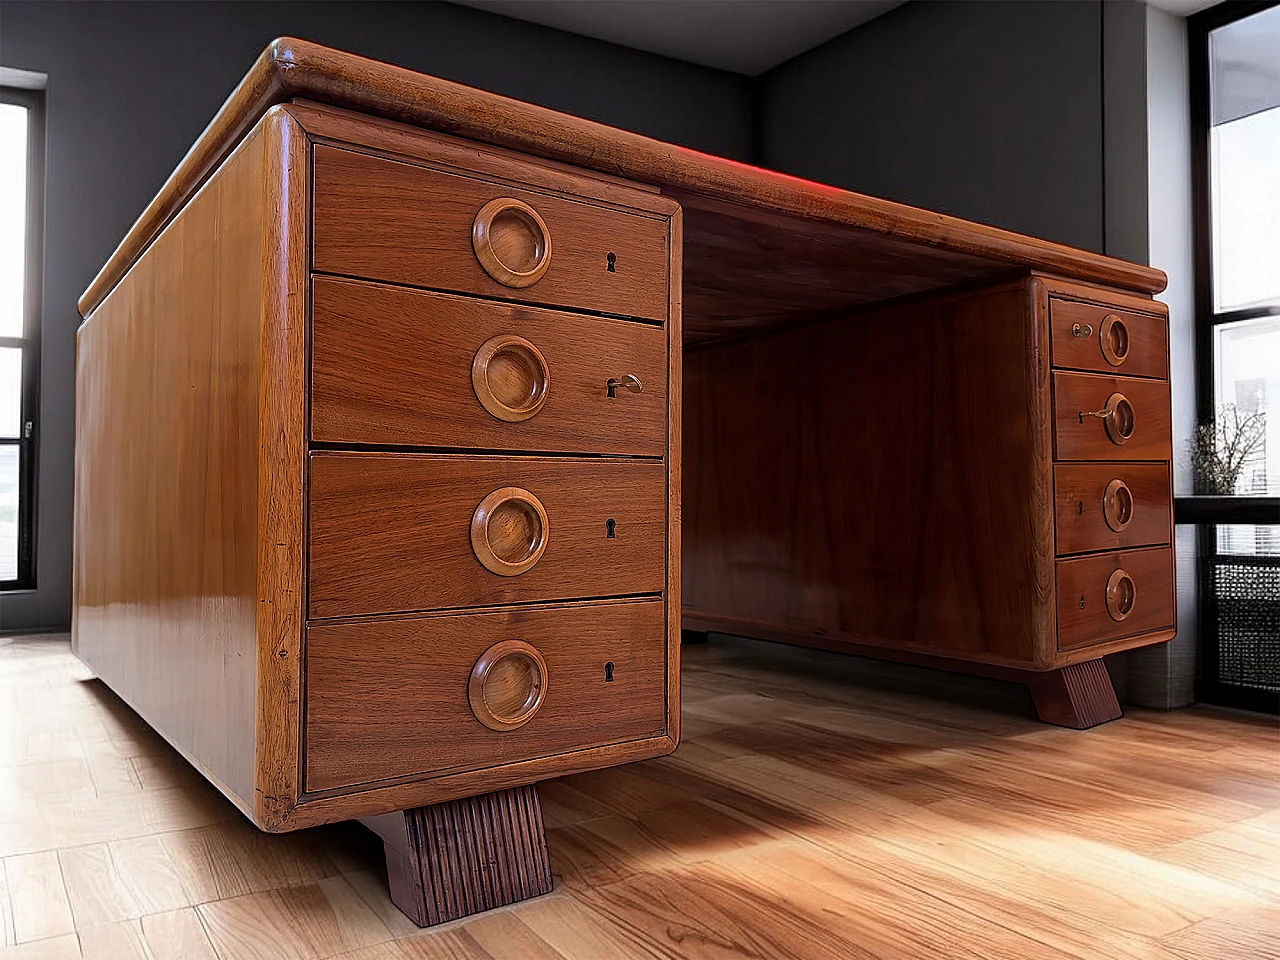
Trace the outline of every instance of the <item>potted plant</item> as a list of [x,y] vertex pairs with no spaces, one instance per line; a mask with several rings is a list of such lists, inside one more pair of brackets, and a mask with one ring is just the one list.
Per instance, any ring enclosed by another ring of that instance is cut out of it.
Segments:
[[1220,409],[1214,420],[1199,424],[1190,445],[1191,463],[1196,494],[1227,496],[1235,494],[1238,481],[1245,465],[1262,446],[1265,435],[1265,413],[1242,414],[1233,404]]

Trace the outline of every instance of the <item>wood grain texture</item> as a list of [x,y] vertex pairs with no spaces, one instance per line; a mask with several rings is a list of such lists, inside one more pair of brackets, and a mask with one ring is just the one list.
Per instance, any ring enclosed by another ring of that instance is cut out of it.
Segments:
[[[313,265],[317,271],[503,299],[513,299],[658,320],[665,319],[667,304],[666,218],[625,212],[567,196],[539,193],[454,172],[447,172],[320,144],[314,148],[314,220]],[[552,251],[544,274],[533,284],[515,289],[488,275],[473,249],[473,223],[484,205],[500,197],[525,202],[545,220]],[[520,179],[521,167],[513,161],[507,179]]]
[[[1059,555],[1166,543],[1170,541],[1172,506],[1169,467],[1163,463],[1059,463],[1054,466],[1054,501],[1056,548]],[[1119,532],[1110,527],[1105,516],[1104,501],[1108,484],[1115,480],[1121,480],[1128,489],[1132,505],[1127,525]]]
[[763,623],[796,634],[1044,668],[1053,658],[1051,482],[1047,429],[1048,340],[1026,284],[1011,284],[955,296],[927,299],[686,354],[685,619]]
[[[1051,299],[1051,328],[1053,363],[1058,367],[1137,377],[1167,378],[1168,372],[1168,326],[1166,317],[1058,298]],[[1107,318],[1115,318],[1123,324],[1127,354],[1119,365],[1109,362],[1100,346]],[[1152,302],[1150,307],[1157,310],[1160,306]]]
[[1039,717],[1044,722],[1076,729],[1085,729],[1119,718],[1123,715],[1110,676],[1102,659],[1093,659],[1037,675],[1028,685]]
[[264,219],[262,291],[262,373],[259,386],[258,625],[255,805],[257,824],[271,830],[284,829],[301,789],[302,638],[305,615],[305,505],[307,474],[307,370],[309,305],[307,294],[310,219],[308,146],[304,132],[282,107],[270,112],[266,129],[268,149],[264,181],[270,216]]
[[[479,771],[473,792],[486,792],[483,769],[625,741],[656,737],[667,733],[666,660],[667,631],[663,601],[655,600],[507,610],[492,612],[310,625],[307,632],[306,788],[311,793],[390,779],[416,779],[471,770]],[[529,721],[514,730],[493,730],[472,714],[467,691],[472,668],[490,646],[509,638],[532,644],[545,660],[547,674],[543,704]]]
[[[1172,438],[1170,389],[1167,381],[1078,373],[1055,372],[1053,376],[1053,414],[1055,455],[1058,460],[1171,460]],[[1134,421],[1131,437],[1123,444],[1115,443],[1109,435],[1103,418],[1088,415],[1104,410],[1110,397],[1117,393],[1122,394],[1133,407]]]
[[736,202],[714,200],[692,193],[677,192],[685,213],[685,256],[686,344],[693,345],[726,337],[750,335],[774,325],[800,321],[885,300],[976,281],[988,281],[1016,272],[1007,265],[990,263],[969,254],[920,244],[894,235],[849,230],[846,226],[817,219],[801,220],[751,205],[745,197]]
[[[929,675],[879,672],[859,659],[714,635],[708,644],[686,649],[684,743],[671,757],[544,781],[538,786],[556,888],[551,894],[429,930],[418,929],[388,898],[383,839],[349,822],[279,835],[262,834],[83,668],[61,637],[18,637],[0,646],[0,705],[8,723],[0,740],[0,916],[19,916],[30,935],[2,956],[80,956],[79,931],[93,949],[100,924],[80,930],[58,857],[104,843],[117,869],[100,873],[99,904],[125,903],[155,960],[242,957],[419,960],[429,957],[703,957],[727,953],[726,944],[776,944],[769,956],[803,955],[822,937],[844,958],[874,949],[877,960],[935,960],[940,956],[1149,960],[1270,957],[1280,946],[1274,898],[1280,882],[1280,786],[1275,775],[1276,721],[1202,707],[1162,712],[1136,708],[1085,735],[1037,722],[1030,701],[1010,686],[929,682]],[[47,884],[21,881],[27,853],[47,854]],[[960,949],[938,946],[938,930]],[[118,767],[142,776],[109,776]]]
[[403,812],[407,850],[385,844],[392,901],[420,927],[438,924],[552,892],[553,881],[537,787],[531,785]]
[[[267,48],[80,299],[81,314],[90,313],[223,158],[271,105],[293,98],[310,99],[499,146],[671,190],[756,207],[782,214],[798,227],[809,221],[825,221],[874,236],[898,237],[923,247],[944,249],[983,260],[990,268],[1029,268],[1142,292],[1159,292],[1167,283],[1161,271],[881,200],[720,159],[634,134],[296,39],[280,37]],[[695,279],[700,267],[691,262],[687,273]]]
[[[1104,554],[1057,561],[1058,647],[1063,650],[1090,645],[1114,638],[1144,634],[1175,625],[1172,550],[1168,546]],[[1121,621],[1109,615],[1106,594],[1109,576],[1118,569],[1124,569],[1132,578],[1136,591],[1131,612]]]
[[[322,443],[379,444],[664,456],[667,448],[667,336],[662,327],[329,278],[316,278],[313,285],[312,438]],[[487,340],[515,333],[532,343],[546,361],[549,383],[544,402],[534,415],[514,423],[497,419],[481,405],[472,382],[473,359]],[[607,379],[629,373],[638,377],[644,388],[639,395],[620,390],[614,399],[607,396]]]
[[[318,618],[562,599],[663,592],[666,580],[667,532],[666,466],[662,462],[638,460],[315,453],[311,455],[310,548],[310,616]],[[545,550],[538,562],[520,576],[501,576],[484,568],[471,546],[470,530],[475,509],[490,492],[510,485],[528,490],[543,503],[548,519]],[[611,538],[607,520],[615,520]]]
[[78,331],[76,480],[73,624],[76,652],[106,683],[187,756],[249,815],[255,817],[255,674],[258,655],[260,495],[259,450],[264,294],[272,218],[264,188],[267,137],[258,127]]

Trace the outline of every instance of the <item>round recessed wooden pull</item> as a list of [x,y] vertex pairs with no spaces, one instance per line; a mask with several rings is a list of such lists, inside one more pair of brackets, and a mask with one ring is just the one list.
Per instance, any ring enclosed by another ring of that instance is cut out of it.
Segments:
[[1115,621],[1123,621],[1132,611],[1136,597],[1136,588],[1130,575],[1124,569],[1116,569],[1109,577],[1106,588],[1106,606],[1109,614]]
[[473,514],[470,531],[473,550],[480,562],[490,571],[501,576],[516,576],[524,573],[538,562],[546,548],[549,534],[548,516],[543,505],[535,495],[519,487],[503,487],[487,495],[476,508]]
[[1132,519],[1133,511],[1133,498],[1130,490],[1121,479],[1113,479],[1107,486],[1104,493],[1103,508],[1105,521],[1110,529],[1116,532],[1121,532],[1126,528]]
[[1132,437],[1136,424],[1136,418],[1133,406],[1123,394],[1114,392],[1108,400],[1105,408],[1107,412],[1104,418],[1105,427],[1109,437],[1116,445],[1123,445]]
[[1125,360],[1129,351],[1130,343],[1127,327],[1123,320],[1118,316],[1112,314],[1106,316],[1101,324],[1099,341],[1104,357],[1111,366],[1120,366]]
[[499,198],[485,204],[475,218],[472,234],[473,248],[482,267],[492,278],[509,287],[519,288],[528,286],[538,281],[549,267],[552,252],[550,235],[546,223],[530,205],[512,198]]
[[533,718],[543,703],[547,688],[547,668],[544,658],[535,647],[524,641],[512,639],[497,643],[486,650],[473,666],[468,683],[468,696],[471,708],[477,719],[488,728],[498,731],[510,731],[523,725]]
[[508,422],[518,422],[531,418],[541,410],[547,398],[550,382],[549,367],[540,351],[529,340],[513,335],[498,335],[486,341],[475,354],[472,367],[473,389],[482,406],[497,419]]

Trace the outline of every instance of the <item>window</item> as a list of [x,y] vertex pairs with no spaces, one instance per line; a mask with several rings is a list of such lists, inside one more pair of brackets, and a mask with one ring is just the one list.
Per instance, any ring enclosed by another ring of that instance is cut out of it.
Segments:
[[35,587],[34,513],[36,464],[35,433],[39,353],[43,192],[43,95],[41,91],[0,88],[0,589],[27,589]]
[[1239,495],[1280,495],[1280,174],[1280,6],[1269,4],[1222,4],[1191,20],[1193,67],[1198,75],[1193,121],[1195,132],[1198,231],[1198,410],[1201,423],[1216,419],[1228,407],[1241,417],[1256,416],[1266,421],[1259,444],[1248,459],[1232,493]]
[[1249,429],[1228,434],[1252,439],[1236,448],[1249,451],[1231,489],[1196,490],[1221,495],[1198,532],[1200,637],[1200,700],[1273,712],[1280,710],[1280,508],[1274,498],[1280,496],[1280,4],[1253,2],[1220,4],[1188,19],[1192,96],[1193,168],[1196,226],[1196,409],[1201,424],[1246,425]]

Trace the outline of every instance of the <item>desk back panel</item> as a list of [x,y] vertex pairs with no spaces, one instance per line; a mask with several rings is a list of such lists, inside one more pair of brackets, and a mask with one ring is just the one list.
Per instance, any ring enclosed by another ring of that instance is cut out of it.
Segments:
[[1015,283],[958,295],[930,298],[686,354],[685,608],[692,613],[871,643],[1011,663],[1040,662],[1052,648],[1051,620],[1053,564],[1049,435],[1044,410],[1049,372],[1025,283]]

